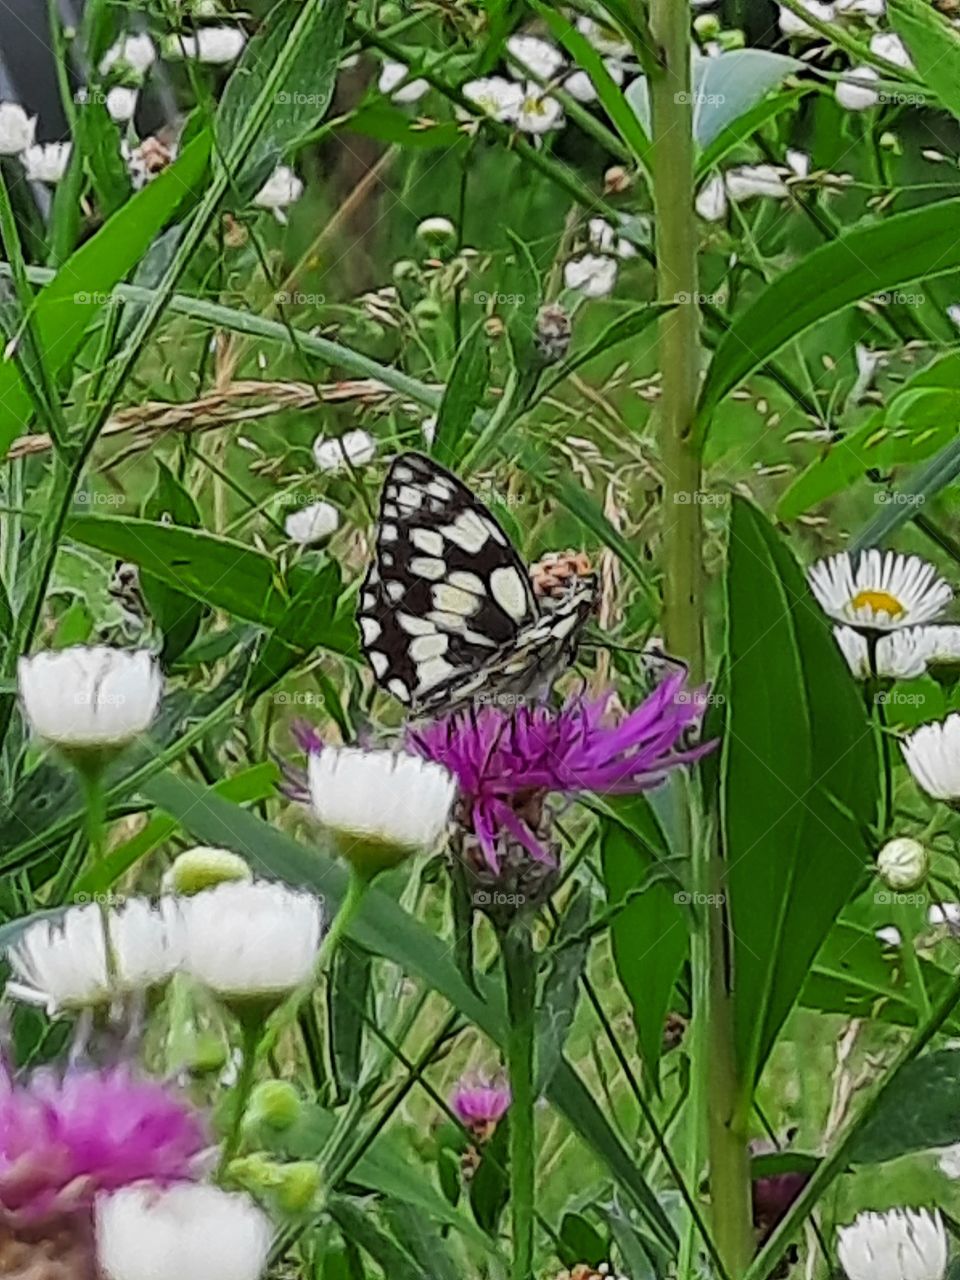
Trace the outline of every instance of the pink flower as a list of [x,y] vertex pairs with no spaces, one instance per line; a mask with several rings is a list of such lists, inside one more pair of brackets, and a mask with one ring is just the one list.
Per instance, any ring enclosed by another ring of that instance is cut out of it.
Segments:
[[705,692],[687,690],[685,671],[667,678],[634,711],[618,716],[611,710],[611,693],[592,701],[576,697],[560,709],[523,706],[508,712],[494,706],[462,710],[409,734],[409,746],[429,760],[442,764],[457,778],[465,813],[491,872],[499,871],[498,836],[504,833],[540,862],[552,859],[537,836],[529,817],[540,810],[536,800],[548,793],[605,795],[638,792],[658,785],[672,768],[695,760],[713,748],[713,743],[677,750],[686,730],[698,724],[705,706]]
[[509,1108],[511,1101],[511,1090],[501,1075],[491,1078],[481,1073],[468,1073],[459,1080],[450,1098],[450,1106],[462,1124],[479,1137],[489,1137],[493,1129]]
[[36,1071],[26,1084],[13,1083],[8,1077],[0,1079],[0,1212],[13,1220],[32,1221],[50,1214],[90,1208],[98,1191],[110,1191],[142,1179],[163,1183],[192,1178],[197,1173],[196,1156],[209,1143],[202,1118],[159,1083],[135,1080],[124,1068],[107,1071],[69,1071],[62,1077],[50,1070]]

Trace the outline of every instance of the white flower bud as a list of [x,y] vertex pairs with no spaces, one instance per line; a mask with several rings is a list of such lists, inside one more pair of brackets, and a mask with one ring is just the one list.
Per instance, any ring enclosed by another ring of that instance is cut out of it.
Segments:
[[929,858],[926,850],[922,844],[916,840],[908,837],[899,837],[887,842],[880,851],[877,862],[877,869],[885,884],[894,891],[908,891],[919,887],[925,880],[929,870]]
[[8,102],[0,102],[0,155],[12,155],[21,153],[33,144],[36,127],[36,117],[30,117],[19,104]]

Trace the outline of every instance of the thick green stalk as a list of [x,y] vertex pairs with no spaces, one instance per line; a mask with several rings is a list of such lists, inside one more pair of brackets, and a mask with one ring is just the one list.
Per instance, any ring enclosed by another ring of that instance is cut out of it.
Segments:
[[534,1057],[536,984],[535,960],[529,928],[524,922],[517,922],[501,936],[501,942],[508,1012],[507,1063],[512,1098],[509,1114],[509,1172],[513,1241],[511,1280],[532,1280],[535,1212],[535,1171],[536,1167]]
[[263,1010],[254,1005],[238,1012],[242,1036],[241,1061],[234,1093],[230,1126],[223,1146],[219,1168],[219,1177],[223,1177],[240,1147],[243,1121],[254,1085],[259,1046],[263,1028]]
[[[664,631],[667,649],[687,662],[695,682],[704,676],[702,525],[702,461],[693,429],[700,374],[701,347],[697,260],[690,11],[684,0],[650,0],[649,16],[658,67],[650,82],[658,302],[675,305],[661,320],[659,351],[662,386],[660,409],[660,452],[663,474]],[[708,905],[722,895],[722,870],[710,822],[695,823],[691,787],[679,812],[681,838],[690,851],[697,924],[692,946],[695,1017],[694,1069],[689,1174],[694,1186],[699,1179],[704,1122],[707,1128],[713,1237],[727,1272],[741,1276],[753,1252],[747,1136],[737,1130],[736,1109],[739,1086],[733,1043],[732,1008],[726,980],[724,911]],[[693,1275],[695,1265],[693,1228],[684,1240],[681,1275]]]

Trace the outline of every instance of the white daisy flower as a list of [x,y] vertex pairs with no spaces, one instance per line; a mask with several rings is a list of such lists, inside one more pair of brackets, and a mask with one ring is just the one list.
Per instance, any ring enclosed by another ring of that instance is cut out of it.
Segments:
[[343,436],[336,438],[319,437],[314,441],[313,450],[316,464],[321,471],[334,472],[345,470],[350,466],[358,467],[370,462],[376,455],[376,441],[365,431],[359,429],[346,432]]
[[588,16],[582,16],[577,19],[577,29],[599,53],[613,59],[622,60],[632,56],[632,49],[630,45],[616,29],[602,25]]
[[885,16],[886,6],[885,0],[837,0],[836,6],[838,13],[847,14],[857,14],[869,17],[879,18]]
[[940,1214],[896,1209],[883,1214],[867,1213],[859,1215],[852,1225],[838,1230],[838,1258],[849,1280],[943,1280],[947,1264],[947,1240]]
[[21,105],[10,102],[0,102],[0,155],[12,155],[21,153],[33,144],[36,130],[36,116],[30,117]]
[[310,546],[323,542],[335,533],[340,524],[340,515],[336,507],[326,501],[320,501],[288,515],[284,523],[285,532],[290,540],[304,546]]
[[[580,103],[587,105],[594,103],[599,95],[590,76],[584,70],[576,70],[563,81],[563,88]],[[611,58],[606,58],[604,62],[605,67],[612,80],[618,85],[622,85],[625,78],[625,73],[621,63]]]
[[723,177],[716,173],[704,183],[697,195],[695,201],[695,209],[698,216],[709,222],[721,221],[726,216],[728,207],[726,188]]
[[[44,1007],[49,1011],[93,1007],[109,1003],[120,995],[147,989],[165,982],[178,967],[181,957],[180,919],[175,904],[163,899],[156,908],[144,899],[134,898],[105,914],[98,903],[69,908],[58,920],[41,920],[28,927],[6,951],[14,976],[5,989],[11,998]],[[105,921],[109,931],[112,969],[107,969],[104,934]]]
[[884,883],[891,889],[898,892],[905,892],[915,889],[925,881],[929,868],[929,857],[925,848],[919,841],[910,837],[897,837],[886,842],[877,856],[877,871]]
[[115,86],[107,92],[105,105],[112,120],[118,123],[126,123],[133,119],[137,108],[139,95],[138,90],[130,87],[122,86]]
[[378,87],[381,92],[388,95],[398,104],[410,104],[416,102],[428,92],[430,87],[429,82],[420,78],[404,83],[407,79],[409,70],[406,64],[393,61],[384,61],[378,82]]
[[917,729],[901,743],[904,758],[914,779],[927,794],[935,799],[950,801],[960,798],[960,714],[954,712],[943,721],[924,725]]
[[216,25],[199,27],[193,35],[177,35],[173,37],[170,45],[171,51],[185,58],[197,60],[202,63],[212,65],[226,65],[236,60],[246,45],[247,37],[245,32],[241,27]]
[[851,111],[864,111],[876,106],[879,101],[879,92],[871,86],[870,82],[879,80],[879,74],[870,66],[857,66],[852,68],[848,75],[837,82],[835,91],[836,101],[843,109]]
[[869,645],[865,636],[851,627],[834,627],[834,635],[855,679],[865,680],[874,676],[893,679],[910,679],[924,674],[929,660],[930,648],[927,636],[928,628],[907,628],[882,635],[877,642],[875,656],[876,672],[871,671]]
[[355,748],[326,747],[309,755],[308,772],[312,810],[321,825],[336,837],[341,854],[361,870],[372,872],[395,864],[413,852],[433,849],[446,830],[456,792],[456,782],[446,769],[408,754],[382,750],[368,751]]
[[950,1180],[960,1180],[960,1143],[938,1149],[938,1166],[941,1172]]
[[933,566],[917,557],[870,549],[860,555],[856,562],[847,551],[819,561],[807,571],[811,589],[825,612],[833,619],[864,630],[887,631],[928,622],[939,615],[952,599],[952,591]]
[[323,932],[322,904],[310,893],[297,891],[279,883],[226,882],[181,900],[184,969],[195,979],[225,999],[281,997],[308,981],[313,974]]
[[614,289],[618,273],[618,265],[615,258],[604,256],[587,254],[567,262],[564,268],[564,283],[567,288],[577,290],[589,298],[607,297]]
[[522,132],[539,135],[562,126],[564,119],[563,107],[557,99],[544,92],[538,85],[529,81],[525,87],[523,97],[515,115],[516,126]]
[[30,146],[20,156],[28,181],[54,185],[62,179],[67,169],[71,155],[72,145],[69,141]]
[[100,65],[100,72],[105,76],[117,63],[122,63],[140,75],[146,74],[156,59],[158,50],[148,33],[140,33],[125,36],[112,45],[102,59]]
[[910,70],[914,69],[914,64],[900,36],[893,32],[877,32],[871,38],[869,47],[873,54],[905,70]]
[[[791,10],[780,6],[778,22],[782,33],[788,37],[801,38],[807,37],[820,38],[819,34],[800,17]],[[823,3],[819,0],[801,0],[801,7],[813,17],[824,22],[831,22],[835,16],[835,6],[830,3]]]
[[63,749],[120,748],[147,730],[157,712],[163,689],[162,674],[152,654],[145,650],[130,651],[104,647],[78,646],[62,650],[43,652],[18,661],[18,685],[21,704],[28,723],[36,736]]
[[932,926],[945,926],[949,928],[955,928],[960,927],[960,903],[951,902],[933,904],[928,910],[928,923]]
[[960,663],[960,625],[930,625],[921,629],[928,654],[927,660],[930,665],[952,665]]
[[602,254],[613,255],[622,260],[634,257],[637,251],[635,246],[628,240],[620,236],[612,225],[604,219],[599,217],[588,220],[588,236],[590,249],[594,252]]
[[514,120],[523,102],[524,92],[522,86],[499,75],[470,81],[464,85],[462,91],[464,98],[481,111],[497,120],[504,121]]
[[507,51],[516,62],[529,73],[545,81],[551,80],[565,64],[565,57],[555,46],[538,37],[523,35],[513,35],[507,41]]
[[160,1184],[138,1183],[97,1198],[95,1216],[97,1259],[105,1280],[257,1280],[265,1272],[274,1232],[269,1218],[247,1194],[225,1191],[213,1185],[189,1183]]

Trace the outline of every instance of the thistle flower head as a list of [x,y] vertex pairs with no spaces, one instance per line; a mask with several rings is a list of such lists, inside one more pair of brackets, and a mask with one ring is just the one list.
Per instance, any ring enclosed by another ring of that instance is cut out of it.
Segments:
[[463,1125],[469,1129],[479,1138],[488,1138],[499,1121],[507,1111],[512,1100],[510,1087],[502,1076],[490,1077],[482,1073],[466,1073],[457,1083],[450,1097],[451,1108]]
[[644,790],[659,784],[673,767],[699,759],[713,744],[677,750],[684,731],[700,721],[704,703],[703,693],[687,691],[685,673],[681,672],[664,680],[638,708],[617,718],[612,712],[610,694],[593,701],[576,697],[558,712],[546,707],[520,706],[509,712],[495,706],[460,711],[410,734],[410,749],[448,769],[457,780],[464,813],[478,840],[489,869],[499,870],[498,838],[502,833],[519,842],[536,861],[548,860],[550,856],[525,816],[531,797],[552,792],[573,795],[580,793],[625,794]]
[[146,1178],[162,1183],[193,1177],[198,1155],[209,1143],[202,1119],[159,1083],[138,1080],[122,1068],[108,1071],[69,1071],[62,1077],[48,1070],[38,1071],[24,1084],[0,1078],[0,1208],[10,1219],[25,1221],[91,1207],[96,1195]]

